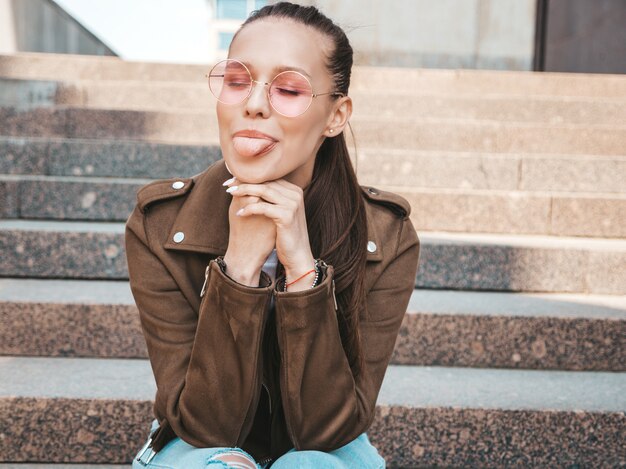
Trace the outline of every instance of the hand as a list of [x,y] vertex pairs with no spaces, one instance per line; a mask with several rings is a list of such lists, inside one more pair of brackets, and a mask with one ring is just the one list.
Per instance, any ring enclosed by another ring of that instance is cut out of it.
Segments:
[[[236,217],[246,220],[261,216],[274,225],[275,229],[275,243],[278,259],[284,267],[288,282],[292,281],[314,268],[314,258],[310,248],[304,204],[304,196],[302,188],[283,179],[279,179],[258,184],[244,183],[230,185],[229,189],[233,199],[232,206],[235,200],[245,199],[250,202],[243,205],[236,213]],[[316,275],[313,272],[289,287],[290,292],[308,288]]]
[[[273,221],[261,215],[242,217],[236,215],[237,211],[248,205],[260,201],[259,197],[253,196],[244,196],[242,197],[233,197],[229,207],[229,241],[227,251],[224,256],[224,260],[227,266],[227,274],[237,282],[254,287],[258,286],[262,266],[274,247],[276,239],[276,228]],[[236,182],[228,184],[233,186]]]

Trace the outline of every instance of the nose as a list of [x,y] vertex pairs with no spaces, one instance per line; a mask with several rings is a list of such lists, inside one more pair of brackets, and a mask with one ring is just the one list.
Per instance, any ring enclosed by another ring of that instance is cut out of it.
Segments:
[[269,101],[269,96],[266,88],[270,84],[253,79],[251,84],[252,88],[245,105],[245,109],[246,115],[254,116],[258,116],[266,118],[268,117],[271,111],[271,105]]

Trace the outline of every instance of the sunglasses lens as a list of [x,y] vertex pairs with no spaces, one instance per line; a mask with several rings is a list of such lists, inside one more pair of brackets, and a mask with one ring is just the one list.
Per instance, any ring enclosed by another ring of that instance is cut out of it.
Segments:
[[286,116],[295,117],[305,112],[308,108],[312,99],[312,89],[308,80],[302,75],[296,72],[287,71],[279,74],[272,82],[269,91],[270,99],[273,106],[278,112]]
[[225,60],[216,64],[210,73],[208,81],[209,87],[213,95],[220,101],[227,104],[235,104],[241,102],[248,96],[251,85],[251,78],[249,72],[240,62],[232,60]]

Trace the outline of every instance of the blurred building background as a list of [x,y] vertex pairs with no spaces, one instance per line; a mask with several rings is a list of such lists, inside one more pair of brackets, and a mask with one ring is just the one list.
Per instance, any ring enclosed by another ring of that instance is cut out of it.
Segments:
[[[622,73],[626,72],[626,0],[441,0],[434,2],[427,0],[302,0],[301,3],[316,5],[346,29],[356,50],[355,61],[360,65],[399,66],[431,68],[455,68]],[[0,54],[22,51],[106,55],[118,55],[127,60],[145,60],[185,63],[208,63],[224,57],[233,34],[250,12],[267,4],[268,0],[152,0],[0,0]]]

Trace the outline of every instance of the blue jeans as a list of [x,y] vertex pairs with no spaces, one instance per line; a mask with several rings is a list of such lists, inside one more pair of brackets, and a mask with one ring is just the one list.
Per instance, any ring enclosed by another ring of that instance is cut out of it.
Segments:
[[[261,465],[255,462],[251,455],[240,448],[232,447],[197,448],[177,437],[167,443],[159,452],[154,455],[146,466],[145,462],[150,456],[152,450],[146,450],[141,457],[142,463],[137,460],[141,451],[136,454],[133,460],[132,468],[137,469],[214,469],[227,467],[264,469],[268,468],[270,464]],[[364,469],[378,469],[386,467],[385,461],[374,446],[372,446],[365,431],[351,442],[331,452],[325,452],[313,450],[307,450],[297,451],[294,447],[272,463],[271,469],[349,469],[353,468]],[[229,455],[226,460],[234,455],[250,462],[230,465],[223,460],[224,455]],[[150,433],[158,427],[158,420],[154,419],[151,425]]]

